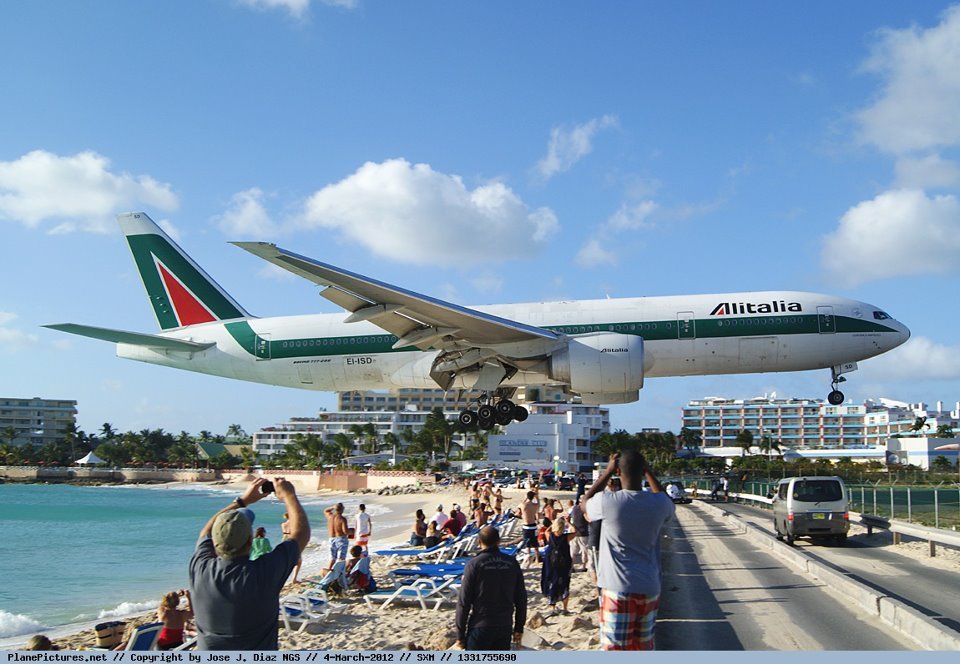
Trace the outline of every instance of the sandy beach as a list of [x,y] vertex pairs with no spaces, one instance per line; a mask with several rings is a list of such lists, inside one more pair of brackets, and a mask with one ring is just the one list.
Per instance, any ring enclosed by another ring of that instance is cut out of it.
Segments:
[[[280,650],[403,650],[413,648],[444,650],[455,648],[454,602],[445,602],[436,610],[423,610],[415,603],[396,603],[384,609],[370,608],[359,594],[351,592],[334,600],[344,610],[302,632],[290,632],[280,628]],[[546,599],[540,592],[540,565],[535,565],[524,572],[528,593],[528,616],[523,643],[524,647],[540,650],[596,650],[599,642],[598,627],[597,591],[586,572],[575,572],[572,577],[568,615],[553,615]],[[334,504],[340,497],[363,498],[368,505],[384,505],[397,515],[409,515],[408,523],[390,528],[377,528],[376,520],[370,551],[376,551],[406,544],[416,509],[421,508],[429,516],[442,503],[448,512],[453,503],[467,503],[464,491],[458,488],[426,487],[419,493],[384,496],[373,494],[318,494]],[[391,568],[406,566],[416,561],[373,554],[372,561],[374,576],[381,589],[389,586],[387,575]],[[53,640],[60,649],[81,650],[94,645],[93,629]],[[927,559],[930,564],[956,569],[960,566],[960,553],[945,549],[937,559]],[[919,542],[906,542],[895,549],[902,555],[926,558],[925,546]],[[155,612],[128,619],[128,631],[134,626],[156,620]],[[893,547],[892,538],[887,533],[871,538],[870,546]],[[521,490],[505,490],[505,506],[514,506],[521,500]],[[314,540],[321,538],[327,529],[323,519],[313,519]],[[309,588],[309,583],[287,584],[283,594],[297,593]],[[573,496],[568,493],[542,492],[545,497],[558,497],[566,501]],[[318,570],[304,570],[303,577]]]
[[[280,628],[280,650],[402,650],[412,646],[431,650],[444,650],[455,646],[454,603],[446,602],[436,611],[424,611],[415,603],[395,603],[383,610],[370,608],[359,594],[352,592],[333,601],[343,606],[342,612],[303,632],[289,632]],[[528,620],[523,646],[536,649],[593,650],[598,642],[596,591],[587,573],[575,572],[572,576],[569,615],[551,615],[547,600],[539,591],[541,566],[536,565],[524,571],[528,593]],[[379,527],[375,519],[370,548],[371,552],[406,545],[416,509],[423,509],[428,518],[441,503],[447,512],[454,503],[464,505],[468,500],[462,486],[449,487],[424,487],[419,493],[392,495],[323,492],[309,495],[312,501],[321,498],[333,504],[343,497],[360,498],[367,504],[386,506],[396,515],[409,515],[404,523],[390,527]],[[371,562],[374,575],[380,588],[389,587],[387,575],[390,569],[410,565],[411,559],[374,555]],[[53,640],[55,645],[64,650],[83,650],[96,644],[92,628]],[[326,523],[313,509],[311,524],[314,540],[321,539],[326,533]],[[127,620],[127,629],[157,620],[153,611]],[[520,503],[523,491],[508,488],[504,493],[506,507]],[[311,585],[302,583],[288,583],[282,594],[291,594],[306,590]],[[572,498],[570,494],[543,492],[544,496]],[[305,577],[319,570],[304,569],[300,576]]]

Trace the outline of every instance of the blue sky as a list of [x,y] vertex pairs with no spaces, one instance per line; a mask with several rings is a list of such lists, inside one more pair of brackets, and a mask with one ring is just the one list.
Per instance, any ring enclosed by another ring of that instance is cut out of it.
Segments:
[[[227,241],[266,239],[302,254],[461,304],[778,289],[812,290],[852,297],[881,306],[912,329],[912,341],[886,356],[865,362],[844,386],[849,400],[879,397],[952,404],[960,398],[960,348],[956,299],[960,252],[960,7],[940,2],[424,3],[363,0],[224,0],[69,3],[0,3],[0,396],[77,398],[80,426],[223,432],[232,421],[250,430],[334,406],[334,395],[235,382],[116,359],[111,345],[62,335],[38,326],[65,321],[152,332],[156,324],[113,216],[144,209],[248,310],[262,316],[337,310],[308,283],[273,271]],[[613,427],[679,429],[680,407],[690,399],[716,394],[745,399],[762,393],[823,398],[829,389],[828,371],[800,373],[649,380],[637,404],[612,407]]]

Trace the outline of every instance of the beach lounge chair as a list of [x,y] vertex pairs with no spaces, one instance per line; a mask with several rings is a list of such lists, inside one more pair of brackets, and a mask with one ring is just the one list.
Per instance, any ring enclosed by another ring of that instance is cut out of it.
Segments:
[[450,545],[450,541],[445,540],[432,547],[415,549],[395,549],[376,551],[375,555],[396,556],[421,556],[425,554],[431,554],[447,547]]
[[460,577],[452,577],[447,579],[437,579],[431,578],[414,580],[413,584],[400,586],[394,589],[389,589],[364,595],[364,599],[368,606],[375,609],[377,600],[382,602],[378,607],[381,611],[395,601],[417,601],[423,610],[428,609],[427,602],[434,602],[433,610],[437,610],[444,601],[456,602],[456,593],[450,588]]
[[[314,610],[306,599],[300,595],[290,595],[280,599],[279,616],[286,630],[290,631],[303,632],[311,625],[316,625],[322,623],[330,613],[320,609]],[[298,629],[294,630],[293,625],[297,623],[301,624]]]
[[345,605],[331,602],[326,591],[320,588],[309,588],[300,593],[287,596],[290,597],[301,597],[307,601],[311,610],[316,613],[322,613],[327,616],[342,613],[346,607]]
[[133,630],[124,650],[129,651],[142,651],[157,650],[156,645],[163,623],[157,622],[139,626]]
[[406,584],[417,578],[429,578],[444,579],[453,576],[455,577],[462,576],[464,569],[464,563],[455,563],[451,564],[422,564],[406,568],[395,569],[388,572],[387,576],[394,584]]

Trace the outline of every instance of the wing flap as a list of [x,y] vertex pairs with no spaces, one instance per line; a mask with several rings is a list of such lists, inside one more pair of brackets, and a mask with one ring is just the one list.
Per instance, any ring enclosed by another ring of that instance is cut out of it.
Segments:
[[216,342],[195,342],[148,334],[68,323],[42,326],[47,328],[109,342],[120,343],[170,351],[189,352],[198,352],[214,346]]

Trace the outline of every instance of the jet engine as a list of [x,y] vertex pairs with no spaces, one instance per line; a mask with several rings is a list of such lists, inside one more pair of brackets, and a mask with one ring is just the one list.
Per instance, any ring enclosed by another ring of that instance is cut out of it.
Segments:
[[599,404],[627,403],[639,400],[639,391],[643,385],[643,339],[639,336],[610,333],[597,333],[571,338],[565,348],[555,352],[550,356],[549,377],[567,385],[571,391],[578,393],[584,403]]

